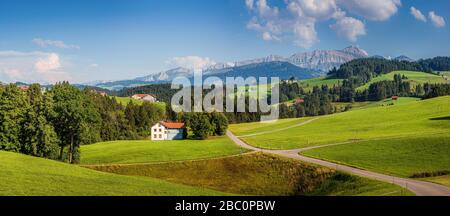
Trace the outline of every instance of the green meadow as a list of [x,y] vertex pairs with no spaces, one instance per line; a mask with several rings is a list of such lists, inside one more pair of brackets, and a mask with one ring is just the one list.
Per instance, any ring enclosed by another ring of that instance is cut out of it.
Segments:
[[135,176],[125,176],[102,172],[63,163],[46,159],[33,157],[15,153],[0,151],[0,195],[3,196],[170,196],[219,195],[227,195],[229,194],[202,188],[199,188],[167,182],[159,179]]
[[378,172],[405,177],[410,177],[415,174],[426,173],[430,173],[438,171],[450,171],[450,133],[421,136],[417,136],[413,135],[401,138],[397,138],[381,140],[364,141],[309,150],[301,153],[304,155],[328,160]]
[[[359,109],[327,116],[323,116],[316,120],[305,125],[284,130],[271,132],[271,127],[267,124],[264,129],[259,130],[259,132],[265,131],[270,133],[255,136],[241,137],[244,141],[251,145],[264,148],[273,149],[290,149],[299,148],[344,142],[351,142],[363,140],[395,137],[415,135],[425,135],[440,133],[446,133],[450,132],[450,121],[447,120],[450,115],[450,96],[446,96],[427,100],[413,101],[406,103],[387,106],[380,106],[363,109]],[[238,132],[237,135],[246,134],[247,124],[240,124],[229,128],[233,132]],[[274,127],[284,122],[272,123]]]
[[447,175],[443,176],[439,176],[427,178],[420,179],[422,180],[431,182],[439,184],[450,187],[450,175]]
[[138,141],[119,141],[105,142],[89,145],[81,146],[81,164],[118,164],[141,163],[146,163],[170,161],[189,160],[201,159],[225,156],[230,155],[239,154],[247,151],[237,146],[230,140],[226,137],[214,137],[207,140],[185,140],[163,141],[140,140]]
[[91,166],[92,169],[124,175],[139,176],[162,179],[168,181],[202,188],[206,188],[235,194],[252,195],[346,195],[356,195],[360,196],[369,195],[413,195],[412,193],[395,185],[362,178],[345,174],[321,167],[304,163],[299,161],[261,153],[248,154],[230,157],[204,160],[151,164]]
[[360,109],[377,107],[382,106],[405,104],[421,100],[420,98],[410,97],[400,97],[396,100],[392,100],[391,98],[382,100],[380,101],[376,101],[356,102],[350,103],[344,102],[340,102],[332,103],[336,106],[342,108],[348,106],[346,105],[350,105],[352,110],[353,109]]
[[[137,100],[129,97],[120,97],[114,96],[113,99],[114,97],[116,101],[124,106],[126,106],[131,102],[137,105],[141,105],[145,102],[141,100]],[[163,102],[155,102],[154,104],[158,105],[157,106],[162,108],[165,109],[165,103]]]
[[343,81],[343,79],[338,79],[327,77],[320,77],[318,78],[314,78],[300,81],[300,84],[303,89],[307,91],[311,91],[312,90],[314,86],[319,86],[326,85],[330,87],[332,87],[335,85],[341,85]]
[[387,80],[392,80],[394,79],[394,75],[398,74],[406,76],[408,81],[415,85],[420,84],[428,83],[432,84],[437,83],[450,83],[450,81],[447,81],[442,78],[444,77],[434,74],[421,72],[409,71],[393,71],[393,72],[376,77],[375,77],[369,82],[364,85],[356,89],[358,90],[362,90],[366,89],[373,83],[382,81]]
[[282,129],[284,128],[303,123],[313,118],[311,117],[306,117],[304,118],[282,119],[279,120],[275,122],[255,122],[249,123],[235,124],[229,125],[229,129],[235,134],[240,136],[245,135],[276,130]]

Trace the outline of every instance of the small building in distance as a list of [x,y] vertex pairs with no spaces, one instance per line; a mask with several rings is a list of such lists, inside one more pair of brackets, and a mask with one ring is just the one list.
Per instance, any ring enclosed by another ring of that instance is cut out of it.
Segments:
[[301,104],[303,104],[305,102],[304,99],[296,99],[295,102],[296,105]]
[[149,102],[157,102],[156,96],[151,94],[136,94],[130,97],[137,100],[141,100]]
[[157,141],[168,140],[180,140],[184,139],[184,134],[186,129],[184,124],[185,123],[160,121],[151,128],[151,140]]
[[397,96],[392,96],[392,100],[395,101],[396,101],[400,98]]
[[25,85],[17,87],[20,89],[20,90],[25,92],[29,90],[29,86],[23,86]]

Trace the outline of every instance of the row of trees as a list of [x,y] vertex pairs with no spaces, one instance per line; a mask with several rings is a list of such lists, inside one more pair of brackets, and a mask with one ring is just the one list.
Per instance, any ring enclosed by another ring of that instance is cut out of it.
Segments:
[[153,104],[147,103],[140,105],[129,104],[127,107],[123,107],[112,98],[102,96],[94,91],[87,89],[82,91],[66,82],[55,85],[45,93],[41,92],[40,85],[34,84],[25,92],[21,90],[15,85],[11,84],[0,88],[0,150],[13,151],[36,156],[62,160],[71,163],[79,162],[79,145],[104,141],[126,139],[137,139],[147,137],[153,124],[165,118],[165,110]]
[[369,82],[373,78],[382,74],[386,74],[395,71],[399,70],[420,71],[431,72],[430,68],[425,68],[417,62],[400,61],[375,58],[364,58],[360,59],[356,59],[346,63],[342,64],[339,69],[333,68],[328,74],[333,77],[344,79],[348,79],[353,78],[356,83],[360,85]]
[[178,113],[177,117],[178,121],[184,122],[187,128],[191,131],[194,138],[199,139],[206,139],[210,136],[220,136],[225,135],[228,127],[228,120],[226,116],[222,113],[214,112],[209,113],[203,112],[193,112],[189,113]]

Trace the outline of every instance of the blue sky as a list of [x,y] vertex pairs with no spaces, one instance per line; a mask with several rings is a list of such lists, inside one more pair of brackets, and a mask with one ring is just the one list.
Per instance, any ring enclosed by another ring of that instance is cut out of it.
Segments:
[[[218,62],[230,62],[261,57],[271,54],[287,56],[299,52],[317,49],[340,49],[350,45],[356,45],[373,55],[394,56],[404,54],[416,59],[450,54],[449,32],[447,23],[450,18],[450,1],[444,0],[283,0],[153,0],[146,1],[90,0],[65,1],[47,0],[34,1],[9,0],[0,0],[0,81],[7,82],[18,81],[51,83],[60,80],[69,80],[73,82],[81,82],[93,80],[107,80],[128,79],[153,73],[179,66],[200,67]],[[412,7],[416,9],[413,16]],[[423,16],[417,15],[419,10]]]

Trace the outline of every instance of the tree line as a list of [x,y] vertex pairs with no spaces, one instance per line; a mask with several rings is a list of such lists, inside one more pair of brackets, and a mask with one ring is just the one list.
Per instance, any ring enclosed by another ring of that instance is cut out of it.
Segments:
[[80,156],[79,147],[83,144],[89,144],[103,141],[147,138],[150,132],[150,127],[157,122],[165,118],[165,110],[157,105],[146,103],[139,105],[130,103],[125,108],[113,98],[102,96],[91,89],[80,90],[66,82],[55,84],[49,91],[42,92],[40,84],[32,84],[27,91],[22,91],[14,84],[0,86],[0,150],[18,152],[30,155],[75,163],[79,162]]
[[356,59],[346,63],[342,64],[339,69],[335,68],[329,71],[328,76],[344,79],[355,79],[352,81],[358,84],[356,85],[362,85],[368,82],[373,78],[380,75],[389,73],[393,71],[401,70],[416,71],[420,71],[430,73],[434,71],[446,71],[450,70],[450,57],[437,57],[429,59],[423,59],[416,62],[403,61],[382,59],[378,58],[366,58]]

